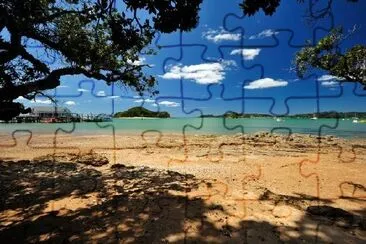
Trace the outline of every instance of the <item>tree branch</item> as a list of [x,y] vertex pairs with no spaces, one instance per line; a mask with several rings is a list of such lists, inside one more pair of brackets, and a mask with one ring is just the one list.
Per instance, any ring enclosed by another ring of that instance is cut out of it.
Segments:
[[[0,88],[0,96],[2,100],[6,100],[10,101],[19,97],[20,96],[34,92],[56,88],[60,83],[61,76],[70,75],[75,75],[82,74],[89,78],[93,78],[99,80],[113,81],[105,75],[98,73],[89,71],[82,68],[76,67],[67,67],[65,68],[61,68],[53,71],[43,79],[39,79],[35,81],[22,84],[16,86],[6,87]],[[115,81],[120,79],[119,76]]]

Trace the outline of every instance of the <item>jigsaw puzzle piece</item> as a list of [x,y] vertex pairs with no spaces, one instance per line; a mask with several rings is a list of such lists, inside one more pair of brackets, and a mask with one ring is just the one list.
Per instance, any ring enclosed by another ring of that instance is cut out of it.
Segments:
[[[334,111],[335,115],[339,112],[336,125],[331,127],[327,126],[321,126],[319,132],[322,140],[319,144],[319,151],[316,155],[315,159],[305,159],[300,162],[300,174],[309,181],[311,180],[317,197],[324,198],[335,199],[347,197],[358,198],[364,198],[366,194],[364,187],[366,183],[361,173],[366,153],[366,146],[362,140],[357,138],[357,136],[362,137],[363,133],[366,129],[365,124],[356,122],[359,120],[351,117],[344,117],[342,111]],[[336,103],[339,108],[352,108],[359,111],[364,101],[364,96],[355,96],[354,91],[355,84],[351,84],[341,83],[342,93],[338,98],[322,98],[320,101],[320,106],[325,112]],[[344,137],[353,137],[351,141],[343,138],[338,138],[339,136]]]
[[22,154],[22,159],[26,159],[29,160],[41,155],[46,154],[50,154],[54,153],[54,147],[52,133],[50,136],[43,134],[31,127],[23,126],[17,126],[13,131],[6,133],[1,133],[0,156],[0,160],[17,160],[18,155]]
[[23,41],[23,46],[35,57],[51,67],[55,69],[59,67],[59,64],[63,65],[62,64],[59,60],[59,55],[55,53],[49,52],[48,51],[45,46],[41,42],[31,39],[28,38]]
[[69,81],[67,87],[56,88],[52,97],[55,99],[60,101],[61,105],[69,105],[73,106],[89,104],[93,104],[94,109],[95,113],[100,114],[104,113],[110,115],[114,113],[114,107],[115,109],[114,100],[120,97],[117,94],[117,89],[114,84],[108,86],[103,82],[95,80],[89,79],[79,79],[82,77],[78,76],[79,77],[71,77],[72,81]]
[[[152,164],[157,167],[169,168],[170,162],[176,161],[183,162],[185,157],[184,144],[184,138],[182,130],[188,121],[192,121],[192,117],[196,117],[192,124],[197,127],[201,124],[200,112],[196,110],[187,112],[183,110],[181,105],[182,99],[173,99],[170,97],[158,97],[154,99],[147,98],[141,99],[136,98],[144,107],[155,112],[169,112],[173,118],[168,118],[163,120],[154,118],[115,118],[113,121],[116,128],[117,159],[126,162],[135,163],[133,156],[130,162],[129,155],[133,155],[133,152],[139,151],[141,155],[140,161]],[[161,154],[166,155],[165,160],[155,163],[154,157]],[[176,114],[186,113],[191,118],[182,118],[176,117]],[[180,163],[177,167],[184,167]]]
[[366,97],[366,91],[364,87],[365,86],[363,86],[359,83],[355,83],[354,86],[353,92],[355,96],[364,97]]
[[[216,47],[219,43],[230,43],[236,46],[240,46],[242,38],[242,32],[235,33],[231,33],[226,31],[221,27],[219,22],[216,26],[218,26],[217,29],[210,28],[206,25],[200,26],[191,32],[187,33],[175,33],[167,35],[159,35],[155,43],[159,48],[162,53],[166,52],[167,50],[175,52],[175,56],[170,56],[169,59],[178,60],[182,59],[185,54],[183,50],[186,48],[199,48],[203,50],[200,54],[202,60],[215,61],[219,60],[223,57],[222,50]],[[202,41],[197,41],[197,35],[202,35]],[[176,53],[178,50],[178,54]]]
[[223,97],[226,88],[229,87],[222,84],[210,84],[205,87],[208,95],[207,99],[202,100],[194,99],[184,99],[182,106],[185,111],[191,111],[195,109],[199,109],[204,117],[211,117],[223,115],[230,112],[241,113],[243,112],[243,98],[241,94],[236,97],[232,97],[227,99]]
[[[227,129],[224,126],[223,119],[221,120],[212,119],[208,118],[204,118],[202,125],[198,128],[191,126],[187,125],[184,132],[186,145],[185,143],[187,154],[187,161],[197,162],[203,159],[207,162],[222,164],[233,164],[238,163],[246,161],[245,160],[244,144],[243,137],[241,137],[242,132],[239,127],[234,131],[227,131],[227,133],[235,133],[239,134],[232,140],[226,136],[222,135],[222,136],[212,134],[209,128],[212,128],[212,123],[223,131]],[[196,145],[198,135],[200,139],[199,145]],[[208,129],[204,128],[207,126]],[[229,139],[231,141],[226,141]]]
[[22,97],[18,98],[18,100],[28,106],[50,106],[65,107],[69,109],[73,112],[78,112],[79,114],[83,111],[79,108],[93,104],[94,109],[94,113],[111,115],[115,112],[116,102],[122,99],[133,99],[132,95],[125,96],[117,94],[121,88],[117,89],[115,84],[108,86],[104,82],[88,79],[84,79],[78,80],[79,76],[75,77],[71,77],[67,82],[62,81],[60,86],[52,90],[48,90],[41,95],[38,95],[34,100],[28,100]]
[[[365,96],[359,96],[354,93],[357,84],[349,83],[340,83],[338,82],[341,89],[340,96],[336,97],[322,97],[319,102],[319,106],[324,112],[328,111],[332,112],[330,108],[334,107],[335,102],[340,109],[337,111],[332,111],[337,117],[337,124],[336,128],[329,128],[325,127],[323,131],[322,130],[323,135],[330,135],[339,136],[347,138],[354,138],[358,139],[363,137],[366,131],[366,124],[362,123],[362,119],[357,118],[357,111],[362,111],[365,100]],[[357,150],[362,150],[363,147],[362,144],[357,145],[350,145],[344,144],[344,145],[336,147],[339,153],[338,159],[345,163],[354,161],[357,157]],[[343,108],[351,108],[346,112],[342,112]],[[361,152],[360,156],[363,154]]]
[[[218,162],[222,160],[224,156],[222,153],[222,149],[226,146],[224,142],[215,143],[215,146],[209,146],[214,138],[209,138],[209,135],[206,139],[211,142],[207,144],[204,142],[199,143],[202,150],[202,146],[206,149],[204,153],[201,152],[199,156],[195,155],[191,160],[189,154],[190,149],[196,144],[195,140],[197,139],[193,134],[210,134],[217,133],[217,130],[213,131],[212,132],[212,128],[217,128],[210,123],[206,130],[205,123],[217,122],[217,120],[210,120],[202,117],[210,116],[210,114],[215,113],[215,115],[218,115],[220,111],[216,108],[219,107],[216,105],[214,110],[208,111],[206,108],[210,107],[210,102],[205,99],[185,98],[181,100],[182,112],[190,116],[193,113],[197,112],[197,121],[200,123],[192,126],[191,122],[192,120],[185,124],[183,128],[183,146],[185,154],[183,158],[177,160],[183,162],[194,160],[192,161],[196,161],[198,156],[198,158],[205,158],[212,162]],[[222,92],[223,86],[209,85],[206,88],[211,103],[217,103],[216,98],[222,99],[219,96],[215,97],[212,94],[214,88]],[[230,105],[233,108],[235,108],[240,111],[242,99],[240,98],[230,100],[231,104],[225,104],[223,103],[219,106],[222,106],[222,114],[226,112],[225,107]],[[217,129],[221,127],[224,131],[226,129],[221,122],[218,122]],[[238,142],[238,148],[244,143]],[[235,106],[232,104],[236,103]]]
[[[236,63],[232,60],[222,60],[218,62],[205,62],[193,65],[185,66],[177,65],[179,66],[174,66],[161,78],[174,79],[180,82],[179,95],[167,96],[173,98],[181,98],[190,103],[195,101],[204,103],[206,101],[212,99],[212,94],[209,90],[211,86],[219,85],[223,84],[229,91],[234,93],[235,98],[243,95],[240,88],[240,80],[237,76],[253,76],[258,77],[258,70],[254,69],[246,70],[244,72],[238,68]],[[228,100],[234,100],[231,96]],[[163,92],[161,96],[166,96]]]
[[[265,16],[261,15],[250,17],[245,16],[242,14],[237,14],[239,9],[234,13],[228,13],[224,19],[224,28],[228,31],[236,31],[241,28],[245,34],[246,43],[245,48],[272,48],[278,46],[279,42],[277,36],[285,33],[288,37],[287,44],[291,47],[297,48],[307,46],[305,40],[309,40],[314,44],[318,38],[318,32],[329,32],[334,26],[334,18],[331,6],[318,1],[309,0],[304,3],[300,4],[296,2],[292,2],[288,4],[282,4],[277,11],[282,13],[276,13],[272,16]],[[304,17],[298,12],[306,12],[306,6],[308,7],[308,20],[314,23],[310,27],[310,24],[307,32],[303,31],[296,31],[302,29],[298,26],[304,26]],[[276,16],[280,16],[285,14],[287,19],[291,19],[291,21],[285,23]],[[263,29],[259,33],[258,29]]]
[[[55,153],[69,153],[71,152],[77,154],[84,153],[88,154],[96,152],[101,152],[109,157],[112,162],[116,162],[116,149],[115,128],[112,122],[87,122],[81,123],[73,122],[68,124],[58,124],[54,132],[54,137],[53,142]],[[96,141],[103,139],[103,144],[94,144],[95,140]],[[83,136],[83,141],[80,141],[80,136]]]
[[[338,199],[343,197],[366,198],[366,193],[365,188],[366,182],[362,173],[366,169],[363,164],[363,163],[366,158],[366,145],[361,141],[354,140],[352,141],[348,141],[344,139],[328,136],[329,132],[326,133],[322,130],[327,126],[320,127],[320,133],[319,148],[315,160],[305,159],[299,162],[300,175],[305,178],[310,186],[311,183],[314,190],[312,194],[318,198],[325,199]],[[338,123],[337,126],[327,129],[338,129]],[[344,149],[348,147],[348,151]]]
[[168,34],[159,32],[156,37],[154,41],[155,46],[159,49],[172,48],[178,48],[184,45],[183,41],[185,33],[179,32],[170,33]]
[[[247,66],[248,60],[244,60],[245,56],[238,55],[237,59],[242,59],[244,67],[240,67],[241,75],[237,75],[235,79],[228,77],[227,81],[223,82],[226,89],[222,96],[223,98],[228,99],[243,96],[246,104],[248,100],[260,101],[258,100],[265,100],[272,103],[266,112],[274,116],[290,115],[289,103],[293,100],[319,100],[320,97],[329,98],[336,98],[341,96],[342,92],[342,87],[336,82],[332,82],[325,80],[326,76],[312,74],[299,80],[295,75],[290,74],[286,77],[267,77],[265,73],[274,73],[278,70],[282,70],[291,64],[286,64],[284,68],[283,63],[274,64],[272,59],[263,60],[259,65],[254,62],[254,65],[249,67]],[[292,57],[292,51],[281,43],[278,47],[269,49],[261,50],[269,55],[278,56],[288,55]],[[256,65],[263,70],[256,77],[247,72],[248,67],[254,70]],[[228,49],[227,54],[231,53],[236,49]],[[331,83],[333,89],[328,89]],[[234,85],[231,80],[236,80]],[[249,61],[249,65],[253,63],[253,61]],[[244,48],[238,50],[248,50]],[[317,110],[318,105],[313,110]],[[238,77],[244,77],[239,80]],[[250,107],[245,105],[245,108]]]
[[[205,49],[204,47],[183,47],[182,50],[182,56],[178,59],[167,58],[164,63],[164,73],[160,77],[161,79],[160,84],[169,84],[169,88],[174,80],[175,84],[174,93],[168,90],[161,90],[160,95],[177,98],[202,100],[209,99],[209,94],[206,93],[206,86],[210,84],[215,84],[220,83],[225,80],[230,71],[236,68],[236,63],[231,60],[224,60],[220,58],[216,59],[206,59],[202,56]],[[190,63],[190,65],[186,64]]]
[[[137,150],[142,152],[142,158],[146,157],[145,159],[149,158],[154,151],[155,148],[159,148],[159,142],[162,136],[162,131],[179,130],[179,125],[175,128],[167,128],[166,123],[156,120],[153,118],[139,118],[115,118],[111,121],[107,122],[91,122],[86,129],[81,124],[79,132],[77,123],[75,124],[73,129],[68,131],[60,129],[60,132],[71,134],[86,133],[88,141],[92,141],[93,137],[87,133],[91,131],[97,131],[98,135],[94,137],[107,137],[104,141],[109,143],[98,146],[92,146],[91,151],[108,152],[113,154],[113,162],[125,161],[128,158],[124,157],[129,150]],[[179,103],[165,100],[159,100],[143,97],[134,96],[132,101],[142,108],[155,112],[163,112],[164,108],[169,107],[175,109],[179,109]],[[131,107],[125,103],[123,106],[119,106],[118,111]],[[96,129],[93,130],[89,127],[93,127]]]

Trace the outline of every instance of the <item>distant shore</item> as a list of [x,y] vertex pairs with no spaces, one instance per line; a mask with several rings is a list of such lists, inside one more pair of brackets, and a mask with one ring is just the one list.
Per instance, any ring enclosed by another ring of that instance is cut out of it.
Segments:
[[45,124],[39,123],[18,123],[0,124],[0,134],[9,134],[27,131],[35,135],[40,134],[65,134],[76,135],[107,134],[123,135],[140,134],[151,131],[155,131],[161,134],[214,135],[234,135],[238,133],[243,133],[247,135],[263,131],[277,133],[285,135],[296,133],[306,135],[331,135],[348,139],[357,138],[366,138],[366,123],[362,123],[362,119],[357,121],[349,120],[325,119],[312,120],[308,119],[289,119],[255,118],[249,119],[245,118],[241,119],[221,118],[176,118],[164,119],[148,117],[133,117],[129,118],[120,118],[109,121],[102,122],[68,123],[49,123]]
[[171,118],[166,118],[152,117],[118,117],[113,119],[173,119]]

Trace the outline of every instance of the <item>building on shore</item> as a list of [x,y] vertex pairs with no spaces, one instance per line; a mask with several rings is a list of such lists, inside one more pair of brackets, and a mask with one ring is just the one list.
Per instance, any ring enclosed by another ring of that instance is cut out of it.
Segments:
[[21,114],[17,117],[16,117],[14,122],[19,122],[17,123],[26,122],[43,122],[47,123],[64,122],[70,122],[79,120],[79,116],[77,114],[73,114],[69,109],[64,107],[42,106],[36,106],[38,107],[33,107],[31,112],[27,114]]
[[80,122],[108,122],[112,121],[112,116],[105,114],[99,114],[97,115],[93,114],[89,114],[83,115],[85,114],[72,113],[69,109],[64,107],[42,106],[32,107],[30,113],[25,114],[21,114],[9,122],[14,123],[57,123]]

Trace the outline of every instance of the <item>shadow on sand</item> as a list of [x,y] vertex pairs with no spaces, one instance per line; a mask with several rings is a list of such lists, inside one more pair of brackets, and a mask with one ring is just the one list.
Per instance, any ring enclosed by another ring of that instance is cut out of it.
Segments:
[[[5,243],[46,242],[58,243],[81,242],[114,243],[119,242],[150,243],[163,243],[167,242],[182,243],[208,242],[213,243],[223,243],[294,242],[303,241],[313,243],[327,241],[345,240],[344,231],[329,231],[335,226],[335,222],[346,222],[347,234],[346,238],[356,237],[364,226],[355,220],[354,216],[345,211],[341,213],[343,220],[335,213],[335,220],[328,216],[326,220],[322,219],[323,214],[315,221],[306,214],[296,222],[295,226],[278,226],[265,221],[243,220],[236,226],[225,224],[228,214],[225,208],[217,204],[210,204],[201,197],[188,198],[187,194],[205,183],[191,175],[184,175],[176,172],[156,170],[146,167],[129,167],[119,164],[98,169],[84,165],[52,160],[25,161],[0,161],[0,242]],[[312,213],[315,217],[323,208],[317,208]],[[333,208],[329,207],[325,212],[331,212]],[[212,221],[216,215],[219,221]],[[308,229],[315,228],[315,232]]]

